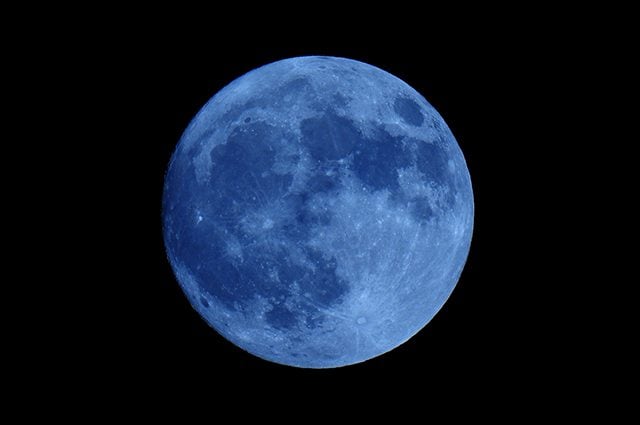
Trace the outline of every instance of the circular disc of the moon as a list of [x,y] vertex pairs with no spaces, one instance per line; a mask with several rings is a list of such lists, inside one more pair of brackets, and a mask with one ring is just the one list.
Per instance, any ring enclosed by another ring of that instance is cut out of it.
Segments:
[[368,64],[335,57],[299,57],[276,62],[249,72],[222,89],[198,113],[184,133],[174,153],[166,175],[163,199],[164,238],[168,257],[177,278],[193,307],[211,326],[232,343],[261,358],[286,365],[314,368],[336,367],[364,361],[395,348],[416,334],[437,313],[457,283],[469,251],[473,222],[473,195],[465,160],[453,135],[437,111],[417,92],[395,76]]

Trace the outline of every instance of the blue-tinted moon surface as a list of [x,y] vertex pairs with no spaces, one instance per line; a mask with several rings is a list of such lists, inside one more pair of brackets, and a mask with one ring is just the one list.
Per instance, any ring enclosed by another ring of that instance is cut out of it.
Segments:
[[251,71],[227,85],[202,108],[185,131],[171,159],[165,180],[163,199],[163,230],[168,259],[183,290],[196,311],[221,335],[243,349],[271,362],[306,368],[338,367],[364,361],[400,346],[426,325],[443,305],[457,283],[468,254],[472,234],[474,207],[470,178],[463,154],[445,121],[423,97],[403,81],[378,68],[355,60],[331,57],[299,57],[276,62]]

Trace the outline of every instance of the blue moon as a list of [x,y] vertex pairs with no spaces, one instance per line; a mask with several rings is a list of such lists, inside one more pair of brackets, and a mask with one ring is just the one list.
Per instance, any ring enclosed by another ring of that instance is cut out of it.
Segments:
[[465,159],[450,129],[435,109],[408,84],[375,66],[344,58],[311,56],[291,58],[266,65],[237,78],[211,98],[189,124],[172,155],[165,178],[162,205],[163,234],[168,259],[179,283],[194,309],[207,323],[230,342],[267,361],[303,368],[332,368],[363,362],[400,346],[424,327],[445,303],[459,279],[469,251],[473,229],[474,205],[471,182]]

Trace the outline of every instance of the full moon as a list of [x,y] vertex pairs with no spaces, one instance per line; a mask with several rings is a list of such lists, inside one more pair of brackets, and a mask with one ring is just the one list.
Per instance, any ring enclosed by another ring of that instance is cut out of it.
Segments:
[[466,260],[472,236],[474,209],[471,181],[463,154],[443,118],[417,91],[398,78],[374,66],[344,58],[311,56],[281,60],[248,72],[222,89],[200,110],[184,132],[172,156],[165,178],[162,215],[164,240],[170,265],[192,306],[211,327],[240,348],[268,361],[304,368],[331,368],[362,362],[394,349],[412,337],[434,317],[454,289]]

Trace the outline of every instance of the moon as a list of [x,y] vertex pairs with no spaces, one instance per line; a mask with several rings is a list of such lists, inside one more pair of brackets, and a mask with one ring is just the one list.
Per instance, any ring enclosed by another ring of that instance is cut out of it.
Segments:
[[472,237],[474,206],[470,176],[462,152],[443,118],[418,92],[397,77],[369,64],[344,58],[311,56],[286,59],[260,67],[231,82],[206,103],[185,130],[171,158],[165,178],[162,212],[164,240],[168,258],[178,282],[195,310],[212,327],[233,344],[267,361],[303,368],[332,368],[363,362],[398,347],[412,337],[434,317],[454,289],[466,261]]

